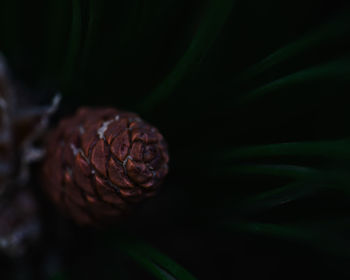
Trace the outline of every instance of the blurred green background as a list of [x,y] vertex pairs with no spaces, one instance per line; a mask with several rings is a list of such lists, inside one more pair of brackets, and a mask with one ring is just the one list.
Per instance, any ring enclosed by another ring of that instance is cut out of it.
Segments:
[[64,99],[56,119],[72,113],[80,106],[109,106],[137,112],[146,120],[158,127],[168,141],[171,159],[169,175],[159,195],[143,205],[125,222],[107,230],[80,229],[59,215],[41,193],[38,181],[34,176],[31,184],[41,199],[45,233],[39,245],[21,260],[0,259],[0,279],[249,279],[255,277],[284,278],[329,276],[335,279],[348,279],[350,254],[350,179],[349,96],[350,84],[350,8],[348,1],[206,0],[157,0],[143,1],[61,0],[39,1],[2,0],[0,4],[0,51],[4,53],[16,79],[31,89],[31,99],[45,105],[59,89]]

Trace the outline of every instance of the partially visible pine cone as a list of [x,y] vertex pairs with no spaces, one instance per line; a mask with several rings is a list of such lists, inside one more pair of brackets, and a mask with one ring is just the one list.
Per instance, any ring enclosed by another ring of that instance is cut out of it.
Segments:
[[81,108],[74,117],[62,120],[59,125],[48,138],[47,145],[47,154],[43,169],[43,178],[44,188],[56,204],[79,224],[94,225],[99,225],[116,221],[127,212],[132,204],[154,195],[168,171],[168,158],[167,145],[158,130],[140,119],[136,114],[117,110],[110,108]]
[[24,254],[29,246],[36,241],[40,235],[40,229],[41,227],[38,215],[37,203],[33,195],[28,190],[20,190],[8,197],[0,201],[0,249],[8,255],[10,256],[17,257]]
[[22,187],[27,185],[30,175],[29,164],[42,158],[43,151],[40,147],[36,147],[34,143],[43,135],[47,127],[49,117],[54,113],[58,106],[60,99],[59,93],[54,97],[52,105],[38,107],[30,103],[27,91],[20,90],[19,84],[15,83],[11,80],[7,66],[0,52],[0,195],[13,187]]
[[30,163],[37,161],[43,156],[43,150],[39,147],[35,146],[47,127],[49,116],[54,112],[58,105],[59,101],[59,95],[56,95],[51,106],[41,107],[35,106],[29,102],[30,98],[24,98],[30,94],[26,90],[22,91],[18,82],[14,83],[10,77],[8,68],[4,58],[0,52],[0,251],[12,257],[15,257],[24,254],[28,245],[38,239],[40,232],[40,222],[37,209],[37,201],[30,189]]

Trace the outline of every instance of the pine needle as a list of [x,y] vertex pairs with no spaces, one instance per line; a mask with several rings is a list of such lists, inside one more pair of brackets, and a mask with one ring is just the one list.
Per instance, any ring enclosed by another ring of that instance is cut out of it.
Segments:
[[129,241],[125,241],[118,243],[118,247],[143,267],[151,273],[158,279],[167,280],[172,280],[176,279],[183,280],[195,280],[196,278],[189,273],[189,272],[165,255],[160,252],[154,248],[148,245],[137,240],[131,240],[129,237]]
[[254,146],[244,147],[228,150],[221,155],[221,159],[225,160],[246,158],[261,157],[290,156],[311,156],[331,158],[346,159],[350,158],[350,139],[341,139],[343,140],[326,141],[304,142],[298,142],[282,143]]
[[190,45],[182,57],[170,73],[159,85],[142,103],[141,107],[145,110],[150,110],[167,98],[173,92],[175,88],[184,78],[188,73],[194,70],[194,67],[206,53],[215,40],[226,21],[230,13],[233,6],[233,0],[227,0],[221,1],[211,0],[196,33]]
[[64,83],[67,85],[72,81],[76,67],[77,59],[79,51],[81,45],[82,33],[82,24],[81,5],[79,0],[72,0],[72,22],[71,26],[69,42],[68,43],[67,52],[63,75],[64,79]]
[[[238,102],[242,102],[244,103],[253,101],[266,95],[270,93],[275,92],[292,85],[313,81],[317,82],[321,82],[325,80],[344,81],[350,81],[350,58],[345,58],[340,60],[335,61],[322,65],[299,71],[271,82],[243,95]],[[301,98],[302,96],[298,97]]]
[[296,178],[297,179],[318,174],[320,172],[313,168],[302,166],[282,164],[275,165],[271,164],[261,164],[257,165],[253,164],[243,164],[239,165],[236,165],[225,168],[220,168],[220,170],[226,173],[230,172],[231,173],[251,174],[264,175],[271,175],[276,176]]
[[[227,223],[226,228],[236,231],[254,234],[263,235],[268,237],[293,240],[307,244],[319,250],[339,256],[350,258],[350,245],[349,241],[342,238],[336,233],[342,229],[338,229],[336,221],[326,222],[328,221],[322,221],[318,223],[311,223],[308,225],[300,224],[275,224],[269,223],[249,222]],[[348,222],[341,221],[340,225],[348,224]]]
[[348,10],[345,14],[338,17],[332,21],[322,25],[322,26],[315,30],[307,34],[301,38],[279,49],[248,69],[237,76],[235,80],[240,82],[248,80],[253,78],[257,76],[262,73],[267,71],[273,67],[293,58],[299,54],[316,47],[326,42],[328,43],[332,43],[343,37],[344,35],[348,34],[350,29],[349,20],[349,14]]

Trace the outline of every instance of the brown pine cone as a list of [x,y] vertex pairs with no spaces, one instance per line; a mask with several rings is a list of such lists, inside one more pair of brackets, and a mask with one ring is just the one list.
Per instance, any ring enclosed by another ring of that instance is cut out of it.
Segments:
[[43,173],[44,188],[56,204],[79,224],[94,225],[99,225],[116,221],[130,209],[132,204],[154,195],[168,171],[168,159],[167,145],[158,130],[140,119],[136,114],[117,110],[110,108],[81,108],[75,116],[62,120],[59,125],[48,138],[47,145],[47,155],[44,162]]

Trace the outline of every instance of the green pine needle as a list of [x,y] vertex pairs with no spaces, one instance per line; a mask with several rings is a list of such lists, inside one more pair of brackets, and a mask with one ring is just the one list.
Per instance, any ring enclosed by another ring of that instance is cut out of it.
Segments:
[[63,75],[64,83],[65,85],[69,84],[72,80],[76,69],[77,59],[79,52],[81,43],[82,35],[82,21],[81,8],[81,4],[79,0],[72,0],[72,22],[71,26],[69,42],[68,43],[67,52]]
[[302,224],[275,224],[269,223],[249,222],[227,223],[226,228],[236,231],[267,236],[270,237],[289,240],[293,240],[307,244],[319,250],[339,256],[350,258],[350,246],[349,241],[345,240],[336,233],[343,230],[339,227],[349,223],[342,221],[339,222],[335,221],[321,221],[323,222],[318,222]]
[[349,12],[346,12],[344,16],[341,16],[335,19],[331,22],[326,23],[317,29],[307,34],[301,38],[279,49],[245,71],[240,74],[234,81],[245,81],[253,78],[279,64],[292,59],[299,54],[316,47],[326,42],[334,42],[341,38],[348,33],[350,28],[349,21]]
[[257,213],[261,211],[268,210],[275,207],[289,203],[308,196],[313,194],[322,188],[322,184],[317,184],[313,182],[301,181],[297,181],[281,187],[266,191],[242,201],[238,203],[235,207],[241,211],[255,212]]
[[65,273],[61,272],[57,272],[55,273],[48,278],[50,280],[67,280],[69,279]]
[[205,14],[191,43],[186,51],[170,73],[160,84],[142,103],[141,107],[145,110],[150,110],[167,98],[173,91],[178,84],[194,69],[194,65],[197,64],[209,49],[218,35],[230,13],[234,2],[233,0],[227,0],[221,1],[211,0],[208,6]]
[[313,168],[301,166],[281,164],[276,165],[268,164],[261,164],[257,165],[249,164],[244,165],[236,165],[225,168],[220,168],[221,171],[226,172],[230,172],[248,174],[272,175],[275,176],[284,176],[293,178],[297,179],[302,178],[309,176],[318,174],[320,172]]
[[137,240],[128,240],[130,241],[125,241],[118,244],[119,248],[152,274],[158,279],[165,280],[172,280],[176,279],[183,280],[193,280],[197,279],[193,276],[186,270],[168,257],[161,253],[157,250],[150,246]]
[[329,80],[340,81],[338,80],[349,81],[350,79],[350,58],[335,61],[322,65],[299,71],[271,82],[246,94],[242,96],[240,101],[244,103],[253,101],[266,95],[269,93],[278,91],[289,86],[306,82],[313,81],[318,82],[324,80]]
[[86,30],[86,37],[84,43],[83,49],[82,50],[83,64],[82,68],[83,70],[86,66],[88,62],[89,55],[94,44],[98,30],[98,24],[100,19],[101,7],[101,1],[95,0],[90,0],[89,5],[88,22]]
[[289,156],[313,156],[330,158],[345,159],[350,159],[350,139],[341,139],[343,140],[326,141],[304,142],[297,142],[283,143],[254,146],[244,147],[233,149],[226,151],[221,155],[221,159],[225,160],[236,159],[259,157]]
[[231,225],[232,229],[235,229],[241,231],[253,233],[258,234],[262,234],[274,237],[281,238],[288,238],[306,240],[311,240],[314,238],[314,234],[310,231],[295,226],[285,225],[280,225],[264,223],[246,222],[247,223],[239,223]]

